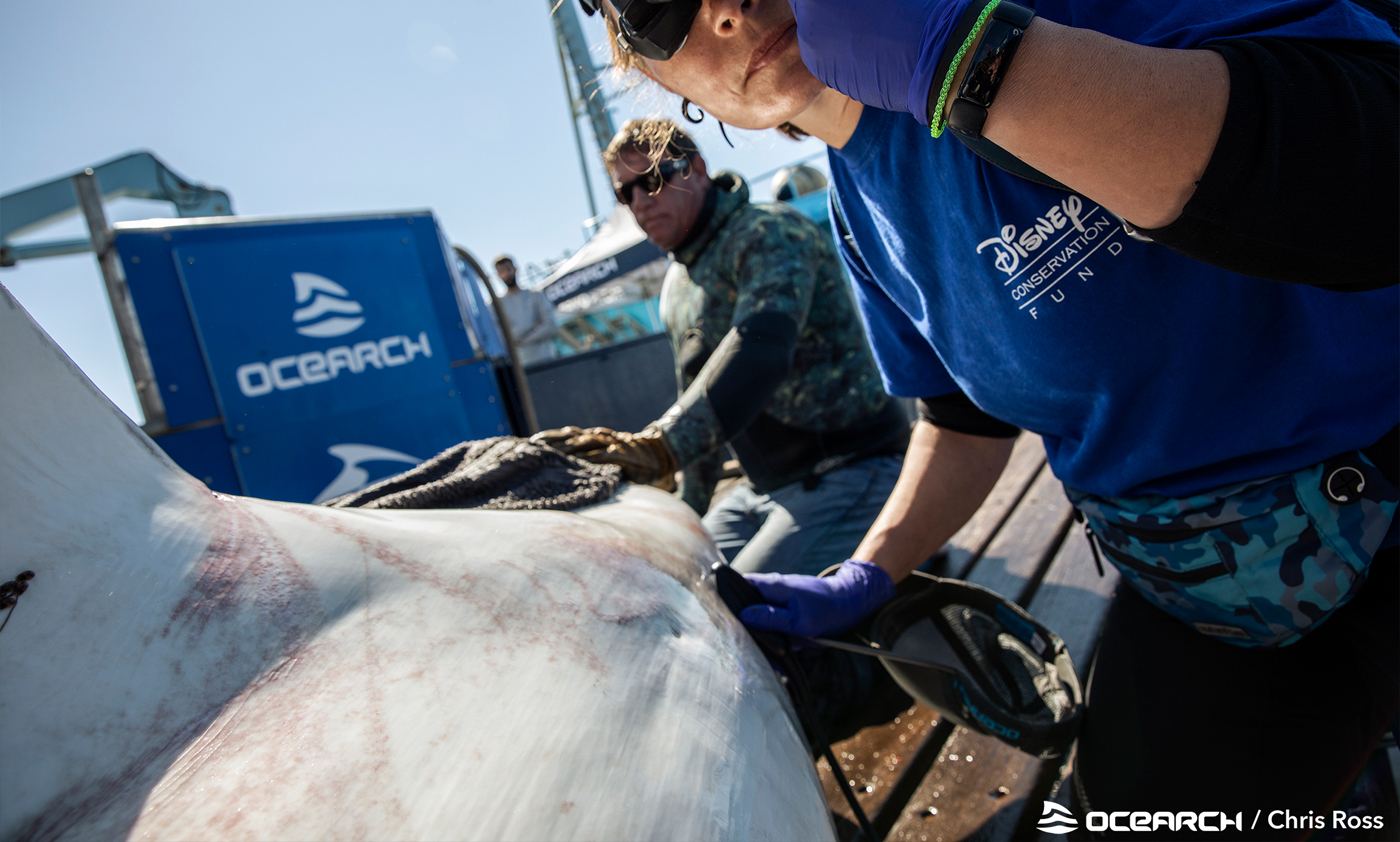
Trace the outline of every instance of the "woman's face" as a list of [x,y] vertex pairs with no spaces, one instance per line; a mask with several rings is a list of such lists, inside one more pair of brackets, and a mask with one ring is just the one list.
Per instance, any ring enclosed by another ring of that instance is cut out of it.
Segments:
[[812,104],[825,86],[809,73],[802,61],[797,44],[795,19],[787,0],[704,0],[683,47],[668,61],[643,60],[647,74],[669,90],[687,98],[723,122],[746,129],[769,129],[791,119]]

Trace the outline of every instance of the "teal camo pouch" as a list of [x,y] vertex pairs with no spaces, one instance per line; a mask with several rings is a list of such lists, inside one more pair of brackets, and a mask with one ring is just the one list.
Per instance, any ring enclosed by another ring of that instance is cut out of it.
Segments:
[[1290,474],[1269,477],[1186,498],[1155,496],[1108,498],[1066,487],[1067,494],[1086,522],[1091,541],[1144,597],[1200,632],[1228,643],[1246,647],[1277,647],[1292,644],[1352,598],[1364,583],[1372,558],[1386,536],[1400,500],[1400,492],[1362,453],[1353,452]]

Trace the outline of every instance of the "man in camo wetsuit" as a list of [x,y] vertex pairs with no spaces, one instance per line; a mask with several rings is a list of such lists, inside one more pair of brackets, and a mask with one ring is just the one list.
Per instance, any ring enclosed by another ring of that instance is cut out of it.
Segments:
[[[829,234],[785,203],[754,205],[740,176],[722,171],[712,178],[692,139],[667,119],[631,120],[615,137],[603,155],[620,202],[629,206],[642,229],[674,258],[661,294],[661,311],[675,356],[680,399],[660,418],[638,433],[572,427],[540,433],[536,438],[591,461],[619,464],[630,481],[669,486],[676,471],[682,471],[681,497],[699,512],[727,561],[742,572],[816,573],[849,557],[878,514],[897,480],[911,423],[897,402],[885,394]],[[733,448],[748,482],[710,505],[727,443]]]
[[[534,438],[585,459],[621,465],[628,480],[670,488],[681,470],[681,495],[698,513],[727,561],[740,572],[818,573],[850,557],[890,496],[902,465],[912,423],[898,403],[884,392],[830,234],[784,203],[750,205],[748,188],[738,175],[721,172],[712,178],[692,139],[667,119],[632,120],[619,131],[603,155],[619,201],[629,206],[642,230],[674,257],[661,294],[661,311],[674,351],[680,397],[662,417],[637,433],[572,427],[542,432]],[[822,738],[837,741],[870,724],[887,721],[913,702],[872,659],[822,647],[800,652]],[[747,482],[710,504],[728,443],[744,470]]]

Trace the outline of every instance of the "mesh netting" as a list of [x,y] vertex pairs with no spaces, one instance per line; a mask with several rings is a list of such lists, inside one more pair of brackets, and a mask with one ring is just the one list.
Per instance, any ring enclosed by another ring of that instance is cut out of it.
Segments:
[[623,481],[620,468],[612,465],[596,465],[524,439],[504,436],[460,443],[405,472],[322,504],[331,507],[385,509],[426,509],[449,508],[507,510],[569,510],[609,500]]

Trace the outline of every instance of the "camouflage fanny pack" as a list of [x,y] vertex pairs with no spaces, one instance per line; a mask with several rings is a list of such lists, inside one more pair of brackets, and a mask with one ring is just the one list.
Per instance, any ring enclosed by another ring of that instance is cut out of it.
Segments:
[[1365,581],[1372,558],[1386,536],[1400,500],[1397,489],[1364,454],[1353,452],[1290,474],[1269,477],[1186,498],[1161,497],[1107,498],[1066,487],[1066,492],[1084,521],[1097,557],[1099,549],[1144,597],[1200,632],[1234,645],[1276,647],[1293,643],[1353,597]]

